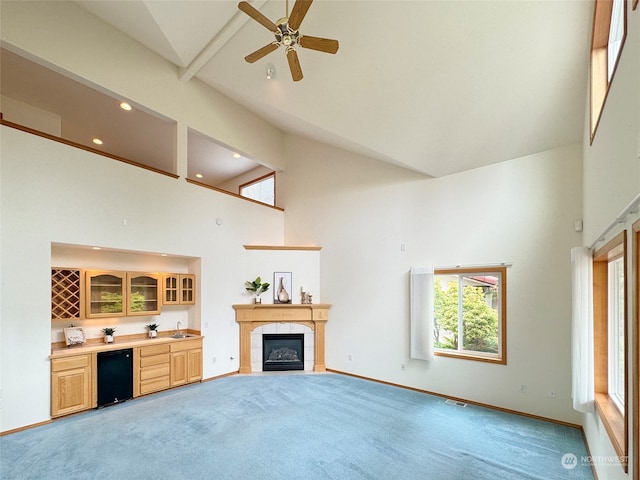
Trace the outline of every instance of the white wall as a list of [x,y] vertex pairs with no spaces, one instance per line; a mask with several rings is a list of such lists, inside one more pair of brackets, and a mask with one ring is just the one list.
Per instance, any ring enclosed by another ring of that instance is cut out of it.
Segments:
[[[584,201],[584,245],[592,246],[621,212],[640,192],[640,8],[632,12],[628,1],[627,37],[593,143],[589,146],[589,130],[588,119],[585,126],[583,203]],[[599,416],[595,414],[586,414],[582,421],[592,456],[611,457],[616,455]],[[627,476],[616,462],[600,462],[595,465],[599,476],[604,479],[621,480],[633,477],[632,465]],[[632,428],[640,419],[634,418],[632,404],[638,400],[630,395],[629,406],[629,452],[631,456],[637,451],[631,437]],[[616,225],[605,237],[605,241],[626,228],[629,233],[638,216],[629,216],[624,224]],[[628,236],[629,248],[628,265],[634,265],[627,271],[634,272],[639,266],[633,264],[631,236]],[[632,339],[633,328],[639,320],[634,316],[629,318],[629,329],[627,338]],[[635,292],[632,272],[628,277],[628,292]],[[629,312],[635,312],[634,295],[629,295]],[[629,393],[633,392],[633,386],[637,377],[629,374]],[[633,346],[631,342],[627,351],[629,358],[633,358]],[[597,243],[597,248],[604,243]]]
[[[313,294],[313,304],[323,303],[320,300],[320,257],[321,251],[317,250],[248,250],[246,254],[245,279],[252,281],[259,275],[262,281],[270,283],[270,290],[261,296],[262,304],[274,304],[274,290],[277,294],[278,286],[274,284],[274,272],[292,272],[292,287],[289,293],[292,303],[297,304],[301,303],[300,288],[304,286],[305,292]],[[248,299],[253,299],[253,294],[246,293]]]
[[[0,430],[4,431],[49,419],[49,360],[51,333],[50,308],[50,286],[51,244],[97,245],[121,250],[168,254],[200,259],[199,286],[201,330],[204,337],[204,378],[238,370],[238,330],[231,304],[247,302],[243,286],[246,280],[244,244],[283,244],[284,217],[282,212],[186,183],[183,179],[174,179],[9,128],[1,126],[0,167],[1,268],[0,289],[1,328],[0,349],[2,403]],[[222,226],[216,223],[216,217],[223,220]],[[127,226],[122,225],[122,217],[127,218]]]
[[[578,423],[580,418],[570,407],[570,247],[581,244],[581,234],[574,232],[574,220],[581,218],[581,147],[576,145],[437,179],[429,178],[304,139],[286,137],[287,158],[296,158],[280,176],[280,199],[285,210],[287,243],[293,244],[314,241],[324,246],[320,262],[322,302],[333,304],[327,328],[327,367],[550,418]],[[411,266],[473,264],[493,264],[503,262],[514,262],[508,270],[507,366],[437,356],[431,363],[409,359],[408,272]],[[548,398],[549,390],[554,389],[558,398]],[[527,385],[527,393],[521,393],[519,386]]]
[[0,111],[2,112],[4,120],[26,126],[49,134],[55,136],[61,137],[61,116],[52,113],[32,106],[6,96],[0,96]]

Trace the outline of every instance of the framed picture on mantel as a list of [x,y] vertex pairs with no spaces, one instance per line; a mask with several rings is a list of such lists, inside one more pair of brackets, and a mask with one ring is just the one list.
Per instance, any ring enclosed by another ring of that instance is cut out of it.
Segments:
[[274,283],[273,281],[274,288],[273,290],[274,298],[273,304],[288,304],[292,303],[291,299],[292,291],[292,272],[274,272]]

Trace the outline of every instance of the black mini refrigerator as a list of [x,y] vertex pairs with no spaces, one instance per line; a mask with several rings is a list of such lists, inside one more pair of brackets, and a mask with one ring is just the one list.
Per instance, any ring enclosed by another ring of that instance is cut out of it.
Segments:
[[131,348],[97,353],[97,365],[98,397],[97,401],[98,407],[103,407],[127,400],[133,398],[133,353]]

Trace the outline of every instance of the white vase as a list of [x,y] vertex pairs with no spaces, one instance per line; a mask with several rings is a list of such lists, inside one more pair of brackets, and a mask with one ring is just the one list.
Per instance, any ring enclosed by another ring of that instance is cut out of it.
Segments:
[[157,335],[157,331],[155,330],[149,330],[149,338],[155,338]]
[[113,343],[114,339],[113,335],[105,335],[104,339],[105,343]]
[[261,304],[261,298],[258,296],[257,295],[254,299],[254,303],[257,304]]
[[288,303],[289,301],[289,295],[285,288],[284,289],[283,281],[283,277],[280,277],[280,282],[277,297],[280,303]]

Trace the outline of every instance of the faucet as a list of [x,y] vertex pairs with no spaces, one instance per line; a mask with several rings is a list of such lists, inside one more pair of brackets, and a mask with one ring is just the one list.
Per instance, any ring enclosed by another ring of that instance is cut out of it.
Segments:
[[181,333],[181,323],[179,320],[177,323],[177,328],[176,335],[180,335]]

